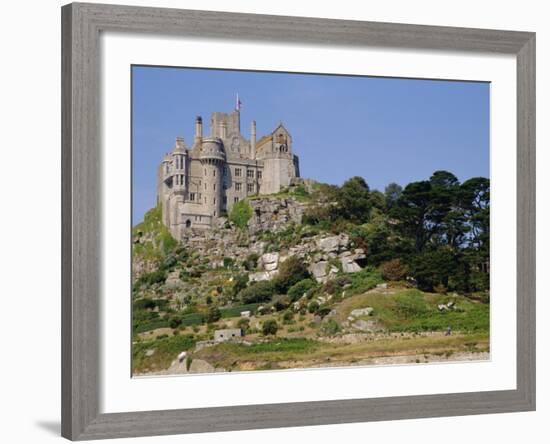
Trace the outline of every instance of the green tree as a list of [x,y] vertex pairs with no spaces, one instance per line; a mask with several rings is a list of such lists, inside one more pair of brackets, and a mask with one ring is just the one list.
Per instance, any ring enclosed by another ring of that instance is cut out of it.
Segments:
[[364,222],[368,220],[372,206],[372,202],[370,198],[370,190],[368,185],[362,177],[355,176],[345,182],[340,189],[338,193],[338,199],[339,209],[343,217],[354,222]]
[[247,200],[241,200],[233,204],[231,211],[229,215],[229,220],[235,224],[238,228],[244,229],[246,228],[249,220],[252,216],[252,208]]
[[265,336],[272,335],[276,335],[276,334],[278,330],[278,326],[277,322],[273,319],[269,319],[269,320],[264,321],[262,325],[262,334]]
[[291,286],[302,280],[310,277],[310,274],[303,260],[296,256],[290,256],[280,265],[278,274],[274,280],[275,288],[279,293],[286,293]]
[[385,200],[387,208],[392,208],[396,203],[400,197],[402,193],[403,189],[399,184],[393,182],[386,186],[384,193],[385,195]]

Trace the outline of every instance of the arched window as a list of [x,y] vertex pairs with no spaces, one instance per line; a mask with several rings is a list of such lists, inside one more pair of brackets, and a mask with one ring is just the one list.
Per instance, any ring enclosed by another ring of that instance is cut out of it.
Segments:
[[191,226],[191,220],[188,219],[185,224],[186,226],[186,228],[190,228]]

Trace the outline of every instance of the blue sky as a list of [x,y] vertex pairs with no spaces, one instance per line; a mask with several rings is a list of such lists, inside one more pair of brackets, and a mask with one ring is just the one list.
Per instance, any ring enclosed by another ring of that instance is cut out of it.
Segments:
[[204,133],[209,134],[210,113],[216,111],[229,112],[234,109],[236,92],[243,103],[241,111],[241,131],[248,140],[251,120],[256,120],[258,138],[270,133],[281,120],[292,135],[294,152],[300,157],[301,176],[339,185],[351,176],[363,176],[372,189],[383,190],[388,183],[396,182],[403,186],[412,181],[427,179],[436,170],[444,169],[452,172],[462,181],[475,176],[489,177],[489,116],[490,85],[486,83],[449,81],[254,72],[160,67],[133,67],[133,111],[133,224],[140,222],[145,212],[156,204],[156,169],[164,154],[174,146],[176,136],[183,136],[190,146],[193,140],[195,116],[201,115],[206,126]]

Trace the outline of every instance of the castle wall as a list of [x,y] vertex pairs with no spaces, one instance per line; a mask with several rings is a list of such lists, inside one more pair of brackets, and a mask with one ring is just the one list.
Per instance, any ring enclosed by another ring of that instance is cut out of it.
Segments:
[[263,178],[262,184],[260,188],[260,194],[271,194],[279,192],[283,188],[289,186],[293,178],[297,177],[297,171],[293,159],[286,157],[282,157],[271,156],[264,159]]

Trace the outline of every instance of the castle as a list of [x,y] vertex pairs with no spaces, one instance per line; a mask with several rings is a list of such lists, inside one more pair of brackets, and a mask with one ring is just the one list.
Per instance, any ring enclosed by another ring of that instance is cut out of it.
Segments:
[[288,186],[294,178],[299,177],[299,161],[297,156],[293,154],[291,136],[281,122],[271,134],[256,140],[256,121],[251,121],[250,141],[241,134],[240,125],[240,102],[237,98],[237,108],[231,113],[214,112],[211,116],[210,125],[210,135],[203,137],[203,124],[201,116],[196,117],[193,146],[189,147],[181,137],[177,137],[173,150],[164,157],[158,169],[157,184],[157,203],[161,205],[163,223],[168,227],[175,238],[181,240],[187,230],[194,228],[205,229],[212,228],[218,219],[230,212],[232,205],[250,195],[275,193]]

